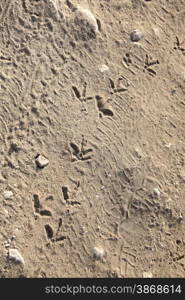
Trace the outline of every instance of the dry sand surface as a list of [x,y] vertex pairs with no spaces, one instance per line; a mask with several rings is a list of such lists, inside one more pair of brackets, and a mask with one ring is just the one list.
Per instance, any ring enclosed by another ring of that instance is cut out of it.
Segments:
[[185,6],[184,0],[98,0],[0,0],[0,212],[0,277],[185,277],[185,224],[184,220],[185,208]]

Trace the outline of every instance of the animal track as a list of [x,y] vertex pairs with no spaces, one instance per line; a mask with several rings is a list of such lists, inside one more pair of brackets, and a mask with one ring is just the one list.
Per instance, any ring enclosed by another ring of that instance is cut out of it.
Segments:
[[51,195],[48,196],[44,199],[47,201],[53,201],[54,199],[55,198]]
[[42,210],[40,212],[41,217],[42,216],[52,216],[52,215],[51,211],[50,211],[46,209]]
[[52,227],[48,224],[46,224],[45,227],[46,232],[48,239],[54,238],[53,237],[53,233],[54,235]]
[[87,156],[85,155],[93,151],[93,149],[91,148],[85,149],[86,143],[87,145],[87,139],[86,141],[83,135],[82,138],[82,139],[80,147],[78,147],[75,143],[71,142],[70,144],[71,150],[72,148],[72,153],[73,157],[72,161],[81,160],[81,161],[88,160],[92,158],[92,156]]
[[112,109],[108,101],[108,99],[106,100],[102,97],[98,95],[96,96],[97,106],[98,108],[100,112],[101,112],[106,116],[113,116],[114,114]]
[[[51,225],[49,224],[47,224],[44,226],[47,237],[47,238],[53,242],[55,242],[64,241],[66,238],[66,236],[60,233],[62,225],[62,218],[60,218],[58,223],[58,227],[55,233]],[[42,206],[40,202],[39,196],[36,194],[34,194],[33,197],[34,206],[35,212],[41,215],[42,216],[52,217],[52,214],[50,210],[46,209],[42,209]],[[66,201],[69,199],[68,192],[68,188],[66,187],[62,187],[63,194]],[[79,204],[79,205],[81,204],[77,201],[69,201],[68,204],[74,205]],[[47,200],[53,200],[53,198],[54,197],[50,196],[45,199]]]
[[151,66],[159,64],[159,60],[153,60],[149,61],[149,58],[147,54],[146,56],[144,70],[143,69],[144,73],[146,69],[151,76],[155,76],[157,74],[156,71],[151,68]]
[[[185,45],[185,41],[184,39],[181,43],[178,37],[176,35],[176,41],[174,49],[177,50],[179,50],[183,52],[184,54],[185,51],[185,47],[184,49]],[[184,45],[184,47],[181,46]]]
[[87,98],[86,94],[87,84],[85,81],[82,92],[80,91],[79,90],[76,86],[72,86],[72,88],[77,99],[81,101],[82,102],[86,102],[88,100],[92,100],[93,98],[92,96],[88,96]]
[[127,91],[128,89],[127,87],[123,86],[122,81],[125,79],[122,77],[123,76],[119,77],[117,81],[116,80],[116,84],[110,77],[109,80],[109,85],[111,92],[110,90],[110,94],[112,94],[112,95],[116,93],[119,93]]
[[[76,205],[80,205],[82,204],[78,201],[74,200],[68,200],[70,199],[69,196],[69,192],[68,187],[64,186],[63,185],[62,190],[64,199],[67,203],[68,204],[73,206]],[[75,189],[75,190],[72,195],[72,197],[74,197],[76,193],[77,188],[78,190],[78,185]]]
[[52,229],[51,225],[47,224],[45,225],[45,229],[47,236],[47,238],[53,242],[55,242],[64,241],[67,237],[65,235],[61,235],[60,233],[62,225],[62,218],[59,219],[58,227],[55,234],[54,233],[53,229]]
[[123,60],[126,64],[128,66],[133,63],[132,62],[132,61],[129,53],[126,53],[124,58],[123,59]]
[[39,213],[41,207],[39,198],[37,194],[34,194],[33,197],[35,212],[38,213]]
[[33,197],[34,206],[35,212],[41,215],[42,216],[52,216],[52,214],[50,210],[46,209],[42,209],[42,206],[40,202],[39,196],[36,194],[34,194]]
[[64,200],[68,200],[69,198],[68,192],[69,192],[67,187],[63,186],[62,189]]
[[[97,106],[99,111],[105,116],[113,116],[114,114],[111,106],[109,102],[111,100],[109,99],[105,99],[101,96],[97,95],[95,96]],[[111,95],[127,91],[127,87],[123,86],[121,82],[121,81],[125,78],[121,77],[117,80],[116,85],[112,79],[109,79],[109,86],[111,90],[110,93]],[[86,96],[87,83],[85,81],[82,92],[75,86],[72,86],[73,91],[77,99],[81,101],[82,103],[93,99],[94,97],[92,96]],[[82,152],[78,147],[78,146],[73,143],[70,144],[70,145],[73,149],[76,156],[78,156],[78,159],[83,160],[87,159],[86,158],[85,159]],[[93,150],[86,150],[86,154],[87,153]]]

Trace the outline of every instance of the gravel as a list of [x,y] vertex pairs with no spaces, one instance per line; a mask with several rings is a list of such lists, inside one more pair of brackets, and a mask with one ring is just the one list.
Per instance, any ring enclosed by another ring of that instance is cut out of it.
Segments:
[[3,195],[5,199],[5,200],[9,200],[13,198],[13,193],[14,192],[10,191],[6,190],[8,191],[4,191]]
[[93,255],[95,259],[100,260],[102,259],[105,253],[104,249],[101,247],[94,247],[93,250]]
[[93,28],[96,33],[99,31],[98,28],[98,26],[97,21],[95,17],[91,11],[89,9],[85,8],[79,6],[77,10],[77,11],[79,15],[79,17],[81,17],[87,21]]
[[45,157],[41,155],[40,155],[35,159],[37,160],[35,160],[37,165],[39,168],[43,168],[47,166],[49,164],[49,160]]
[[24,266],[25,262],[24,259],[20,253],[17,249],[9,249],[9,256],[8,254],[9,260],[10,260],[18,264],[23,264]]
[[158,197],[160,197],[161,194],[159,189],[158,188],[154,188],[153,193],[154,191],[154,194]]
[[103,73],[104,72],[105,72],[109,71],[109,67],[106,65],[104,64],[99,67],[99,71]]
[[143,36],[142,32],[136,29],[137,30],[132,31],[130,35],[131,41],[136,42],[138,42]]

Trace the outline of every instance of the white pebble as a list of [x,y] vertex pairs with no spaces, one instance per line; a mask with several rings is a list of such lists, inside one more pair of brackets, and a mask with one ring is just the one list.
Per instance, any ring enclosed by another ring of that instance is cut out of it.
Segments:
[[43,168],[49,164],[49,160],[43,156],[41,155],[40,155],[35,159],[37,160],[35,160],[37,165],[39,168]]
[[24,259],[17,249],[9,249],[9,259],[15,262],[16,263],[23,264],[23,265],[25,264]]
[[135,148],[135,153],[138,158],[142,158],[143,154],[140,148]]
[[99,71],[103,73],[104,72],[105,72],[109,71],[109,67],[106,65],[104,64],[99,67]]
[[94,258],[98,260],[102,259],[105,253],[104,249],[101,247],[94,247],[93,250],[93,254]]
[[161,194],[158,188],[154,188],[153,193],[154,191],[154,194],[158,197],[160,197]]
[[165,143],[165,147],[169,149],[170,147],[171,149],[172,144],[170,143],[166,144]]
[[147,272],[143,272],[143,278],[153,278],[153,274],[149,271]]
[[96,19],[90,10],[85,8],[79,7],[78,6],[78,11],[77,9],[79,16],[81,16],[93,27],[95,32],[98,32],[98,25]]
[[142,32],[136,29],[136,31],[135,29],[132,33],[131,31],[130,37],[133,42],[136,42],[140,40],[143,36]]
[[11,191],[4,191],[3,195],[6,201],[7,200],[14,198],[13,197],[13,192]]

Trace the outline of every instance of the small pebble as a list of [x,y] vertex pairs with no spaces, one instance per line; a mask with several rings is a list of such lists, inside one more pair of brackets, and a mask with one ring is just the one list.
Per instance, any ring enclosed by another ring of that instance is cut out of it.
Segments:
[[154,188],[153,193],[154,191],[154,194],[158,197],[160,197],[161,194],[158,188]]
[[138,158],[142,158],[143,156],[142,150],[139,148],[135,148],[135,153]]
[[35,160],[37,165],[39,168],[43,168],[49,164],[49,160],[43,156],[41,155],[40,155],[35,159],[37,160]]
[[101,247],[94,247],[93,250],[93,254],[94,258],[98,260],[102,259],[105,253],[103,248]]
[[104,64],[99,67],[99,71],[103,73],[104,72],[105,72],[109,71],[109,67],[106,65]]
[[170,147],[171,149],[172,144],[170,143],[166,144],[165,143],[165,147],[169,149]]
[[143,278],[153,278],[153,274],[149,271],[147,272],[143,272]]
[[3,195],[6,201],[7,200],[14,198],[13,197],[13,192],[11,191],[4,191]]
[[100,30],[98,30],[98,25],[95,17],[91,11],[90,10],[79,6],[77,10],[78,13],[80,17],[81,17],[87,21],[93,28],[96,33]]
[[25,265],[23,264],[25,264],[24,259],[17,249],[9,249],[9,260],[11,260],[15,262],[16,263]]
[[133,33],[132,31],[130,35],[131,41],[136,42],[140,40],[143,36],[142,32],[140,32],[140,31],[136,29],[135,31],[134,29]]

